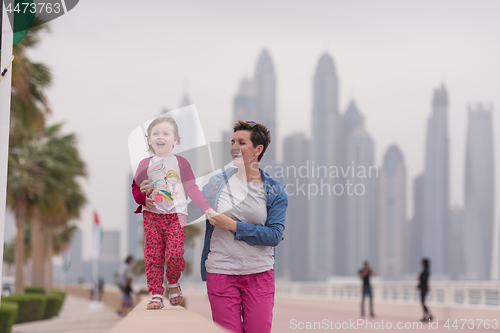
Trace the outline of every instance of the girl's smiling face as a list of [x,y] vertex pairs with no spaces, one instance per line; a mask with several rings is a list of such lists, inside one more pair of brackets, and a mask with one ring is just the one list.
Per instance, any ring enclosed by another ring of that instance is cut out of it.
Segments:
[[262,148],[261,144],[254,148],[250,136],[251,132],[247,130],[242,130],[234,133],[231,141],[231,145],[230,152],[233,159],[233,164],[239,168],[244,166],[247,167],[253,162],[257,162],[258,155],[260,154]]
[[152,146],[155,152],[155,155],[159,157],[170,157],[173,147],[177,144],[178,140],[175,136],[174,128],[169,122],[163,122],[156,125],[152,128],[150,136],[148,138],[148,144]]

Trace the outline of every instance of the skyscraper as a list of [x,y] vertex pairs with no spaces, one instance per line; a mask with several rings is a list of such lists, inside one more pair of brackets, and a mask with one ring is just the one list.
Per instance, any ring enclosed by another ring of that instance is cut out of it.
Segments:
[[465,242],[464,227],[464,209],[459,207],[452,207],[448,214],[448,219],[446,227],[447,248],[446,249],[446,259],[448,263],[448,267],[447,272],[450,278],[451,279],[455,280],[468,277],[464,275],[465,261],[464,263],[466,246],[464,246]]
[[102,236],[102,240],[99,257],[99,260],[104,261],[121,261],[122,259],[120,254],[120,250],[121,246],[120,247],[121,231],[103,231]]
[[420,268],[420,261],[423,255],[423,234],[425,210],[424,185],[424,174],[421,174],[415,178],[413,182],[413,216],[409,224],[408,236],[409,240],[407,247],[408,258],[407,259],[406,273],[416,273]]
[[247,78],[241,79],[238,91],[233,100],[233,115],[232,124],[236,123],[239,120],[251,120],[250,116],[253,115],[252,111],[253,107],[254,95],[254,89],[252,81]]
[[350,275],[356,275],[358,268],[362,265],[363,261],[368,260],[374,267],[378,267],[378,249],[379,229],[378,222],[379,218],[378,213],[378,207],[379,201],[377,200],[378,170],[374,163],[374,143],[371,137],[364,128],[357,128],[350,136],[347,143],[347,155],[348,159],[351,163],[347,178],[347,185],[344,187],[347,194],[347,213],[346,217],[347,225],[347,238],[348,242],[347,253],[347,273]]
[[[257,62],[253,79],[243,78],[240,82],[239,89],[233,100],[233,124],[239,120],[252,120],[264,124],[269,128],[273,142],[276,142],[277,135],[276,116],[276,79],[273,62],[267,49],[263,49]],[[276,161],[276,149],[272,149],[267,151],[261,162],[267,165],[275,165]]]
[[397,278],[403,273],[404,257],[404,246],[406,238],[405,232],[406,222],[406,173],[403,154],[399,148],[395,145],[391,145],[385,155],[383,167],[380,171],[380,252],[379,272],[381,276],[389,278]]
[[[258,60],[254,76],[255,102],[254,100],[255,114],[255,120],[264,124],[270,129],[272,138],[277,139],[276,112],[276,77],[273,62],[267,49],[264,49],[261,54]],[[265,157],[263,157],[264,161],[269,164],[276,164],[276,149],[272,149],[266,152]]]
[[432,114],[428,121],[426,142],[425,159],[424,190],[425,209],[423,243],[423,254],[430,258],[434,274],[444,274],[446,271],[446,261],[444,257],[445,251],[445,232],[444,227],[447,220],[447,215],[449,207],[449,144],[447,128],[448,95],[444,85],[439,88],[435,89],[432,104]]
[[[340,142],[341,119],[339,115],[338,86],[338,79],[332,58],[329,54],[325,54],[320,57],[313,80],[312,141],[310,147],[310,153],[311,165],[328,168],[338,164],[339,153],[337,148]],[[308,255],[308,271],[310,280],[323,280],[334,274],[335,260],[335,218],[334,197],[330,194],[320,193],[310,198],[310,205],[309,220],[310,230],[308,244],[309,248]],[[329,177],[322,177],[317,176],[310,179],[310,185],[315,185],[319,189],[323,189],[323,183],[332,188],[336,181]]]
[[301,170],[307,165],[309,142],[303,133],[299,133],[288,136],[284,139],[283,146],[283,179],[276,178],[287,186],[288,203],[285,226],[284,239],[276,249],[276,268],[277,274],[287,279],[303,281],[308,279],[307,264],[307,251],[309,227],[308,218],[308,203],[307,196],[299,190],[302,187],[307,186],[308,179],[302,176]]
[[183,97],[180,104],[179,108],[180,108],[191,105],[192,103],[188,93],[186,92]]
[[465,218],[464,225],[465,229],[466,265],[466,276],[475,279],[490,279],[492,245],[494,216],[494,160],[492,114],[492,109],[479,104],[474,107],[469,107],[468,113],[469,117],[467,137],[465,179]]
[[[348,225],[347,192],[335,197],[336,216],[335,231],[335,250],[336,254],[335,263],[335,269],[336,275],[348,275],[352,274],[348,270],[348,262],[347,249],[349,248],[348,233]],[[337,163],[342,166],[345,170],[352,165],[349,159],[347,146],[351,135],[357,128],[363,128],[364,124],[364,118],[361,114],[354,100],[351,100],[345,112],[342,116],[342,139],[340,143],[339,156]],[[337,181],[342,184],[346,184],[347,178],[342,173]]]

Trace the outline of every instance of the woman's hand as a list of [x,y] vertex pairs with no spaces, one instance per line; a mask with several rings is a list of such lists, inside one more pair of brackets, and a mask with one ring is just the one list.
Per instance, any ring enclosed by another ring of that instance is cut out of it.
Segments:
[[152,189],[153,189],[153,182],[151,180],[147,179],[148,180],[144,180],[140,185],[140,189],[142,193],[149,191],[151,191],[146,195],[149,195],[150,194]]
[[237,225],[237,221],[234,220],[230,218],[223,214],[219,214],[212,210],[215,214],[211,216],[207,215],[209,221],[211,225],[212,225],[219,228],[236,232]]

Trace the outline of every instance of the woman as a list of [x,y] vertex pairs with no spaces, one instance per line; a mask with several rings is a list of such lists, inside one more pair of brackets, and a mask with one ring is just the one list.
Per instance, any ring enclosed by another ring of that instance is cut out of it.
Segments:
[[424,316],[421,321],[431,321],[433,318],[429,310],[425,304],[425,299],[427,294],[429,290],[428,282],[430,274],[429,267],[430,269],[430,262],[428,258],[423,258],[420,265],[424,268],[420,275],[416,275],[419,280],[418,289],[419,287],[421,294],[421,301],[424,313]]
[[205,235],[205,243],[201,261],[202,278],[207,281],[207,289],[214,321],[233,332],[270,332],[272,324],[272,311],[274,304],[275,283],[274,276],[274,248],[282,239],[284,229],[285,215],[288,201],[283,184],[273,179],[259,168],[259,163],[271,141],[270,132],[266,126],[253,122],[239,121],[234,125],[230,151],[235,168],[231,168],[222,174],[214,176],[204,188],[202,192],[218,214],[209,217]]
[[[213,320],[232,332],[263,333],[271,331],[275,289],[274,270],[274,248],[281,241],[284,230],[285,216],[288,201],[284,184],[275,180],[259,168],[259,163],[271,141],[270,132],[266,126],[250,121],[239,121],[234,125],[230,151],[235,168],[231,168],[220,174],[213,176],[203,188],[202,193],[215,211],[207,217],[204,247],[202,254],[201,267],[202,280],[207,282],[207,291],[212,311]],[[188,221],[194,220],[203,214],[195,205],[189,204]]]

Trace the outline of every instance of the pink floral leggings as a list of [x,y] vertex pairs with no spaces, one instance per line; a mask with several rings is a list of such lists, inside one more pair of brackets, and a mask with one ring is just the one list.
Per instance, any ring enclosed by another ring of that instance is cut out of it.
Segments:
[[158,294],[163,295],[165,290],[163,286],[165,264],[165,260],[167,261],[166,276],[169,284],[177,283],[185,266],[185,261],[183,257],[184,251],[184,243],[186,231],[186,215],[182,214],[159,214],[147,211],[144,211],[143,215],[144,219],[144,256],[148,289],[153,295]]

